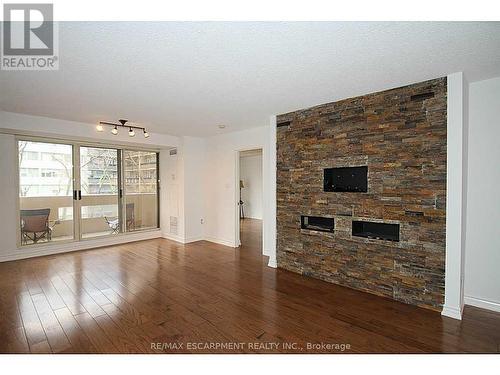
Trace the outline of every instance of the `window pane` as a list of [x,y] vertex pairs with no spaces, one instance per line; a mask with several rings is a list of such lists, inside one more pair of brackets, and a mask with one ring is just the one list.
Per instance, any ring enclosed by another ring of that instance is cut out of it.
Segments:
[[80,147],[80,166],[82,198],[81,203],[81,233],[83,238],[87,238],[120,233],[120,227],[118,211],[118,151],[114,149],[87,147]]
[[157,154],[154,152],[136,151],[124,150],[124,202],[125,206],[126,230],[131,231],[153,228],[157,228],[158,224],[157,214],[158,210],[157,203]]
[[[72,196],[73,186],[72,145],[38,142],[18,141],[19,161],[19,185],[21,241],[23,245],[53,241],[73,239],[73,217],[67,215],[61,220],[61,211],[70,207],[72,211],[73,200]],[[39,159],[38,155],[44,155],[43,161]]]
[[20,168],[20,176],[23,177],[38,177],[39,175],[39,169],[37,168]]
[[96,195],[117,194],[118,190],[117,175],[118,177],[117,160],[117,150],[113,149],[82,147],[80,148],[81,170],[81,189],[84,194]]

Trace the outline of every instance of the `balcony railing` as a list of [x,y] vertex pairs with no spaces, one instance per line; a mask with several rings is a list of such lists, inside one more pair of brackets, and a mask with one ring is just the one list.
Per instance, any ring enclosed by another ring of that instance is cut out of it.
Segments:
[[[72,239],[74,231],[74,219],[78,216],[73,213],[73,196],[58,196],[54,197],[20,197],[20,210],[50,209],[49,224],[52,228],[51,241]],[[117,195],[85,195],[80,202],[82,207],[80,226],[83,237],[93,237],[116,233],[106,220],[118,218],[118,200]],[[129,194],[124,197],[123,206],[128,205],[127,215],[127,231],[134,231],[153,228],[157,228],[157,194]]]

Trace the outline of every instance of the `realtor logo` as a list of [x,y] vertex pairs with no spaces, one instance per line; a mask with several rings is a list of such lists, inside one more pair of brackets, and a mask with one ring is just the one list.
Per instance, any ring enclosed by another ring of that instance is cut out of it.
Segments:
[[57,49],[58,51],[57,25],[53,20],[53,4],[4,4],[4,20],[2,30],[2,49],[0,68],[6,70],[58,70],[58,62]]

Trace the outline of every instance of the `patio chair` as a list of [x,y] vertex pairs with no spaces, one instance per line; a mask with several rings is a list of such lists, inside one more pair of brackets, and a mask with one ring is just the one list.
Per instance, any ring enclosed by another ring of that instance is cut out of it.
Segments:
[[118,218],[109,218],[105,216],[104,218],[105,218],[107,224],[112,231],[111,235],[112,234],[116,234],[119,233],[120,229],[120,225],[119,220]]
[[[135,229],[135,215],[134,210],[135,206],[134,203],[127,203],[126,206],[126,227],[128,231]],[[105,217],[106,223],[112,231],[112,234],[116,234],[120,232],[120,225],[118,217]]]
[[45,208],[47,209],[20,210],[21,226],[21,239],[24,244],[27,244],[30,240],[36,243],[41,240],[44,239],[51,242],[52,232],[52,228],[49,223],[50,208]]

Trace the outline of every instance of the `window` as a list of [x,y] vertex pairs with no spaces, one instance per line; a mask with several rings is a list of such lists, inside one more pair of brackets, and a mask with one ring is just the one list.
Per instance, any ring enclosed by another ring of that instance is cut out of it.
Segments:
[[73,219],[73,207],[59,207],[58,210],[58,220],[61,221],[72,221]]
[[148,228],[153,228],[158,226],[158,218],[157,203],[158,199],[157,192],[158,187],[157,172],[157,153],[153,152],[123,150],[124,169],[124,191],[126,227],[126,231],[133,231]]
[[[158,153],[150,151],[137,151],[106,147],[96,147],[84,146],[77,143],[65,144],[37,141],[26,141],[18,141],[19,171],[20,229],[21,245],[28,245],[54,241],[80,239],[114,235],[121,233],[158,228]],[[77,169],[79,178],[73,181]],[[81,156],[74,160],[74,154]]]
[[141,194],[146,193],[151,193],[156,194],[157,186],[157,170],[156,153],[137,151],[124,151],[124,167],[126,192],[130,194],[135,193]]
[[118,191],[118,183],[117,179],[118,173],[117,162],[118,154],[116,149],[95,148],[87,147],[80,147],[81,189],[83,193],[92,195],[107,194],[116,194]]
[[119,214],[120,206],[118,171],[118,160],[119,150],[111,148],[83,147],[80,147],[80,168],[82,199],[80,202],[81,210],[81,233],[82,237],[87,238],[106,235],[119,233],[121,229],[121,218]]
[[41,165],[38,155],[59,155],[72,157],[73,149],[72,145],[42,142],[18,141],[19,179],[20,235],[22,245],[27,245],[60,240],[70,240],[74,238],[73,219],[66,215],[64,223],[60,221],[61,211],[73,205],[73,171],[71,163],[66,163],[61,156],[59,161],[55,158],[44,156],[45,160],[51,159],[53,163],[45,162],[41,164],[45,167],[49,164],[55,168],[37,168]]
[[36,185],[21,185],[20,188],[20,196],[25,197],[33,196],[37,196],[39,191],[39,187]]
[[23,155],[26,160],[30,160],[34,161],[35,160],[39,160],[39,153],[37,152],[31,151],[27,151],[23,153]]
[[62,170],[48,169],[42,169],[41,172],[41,177],[61,177],[63,176],[63,172]]
[[23,177],[38,177],[39,175],[39,169],[37,168],[21,168],[20,171],[20,176]]
[[41,160],[44,161],[52,161],[53,155],[52,153],[47,153],[45,152],[41,154]]
[[97,206],[88,206],[82,207],[82,219],[101,218],[107,217],[114,218],[118,217],[118,205],[101,205]]

